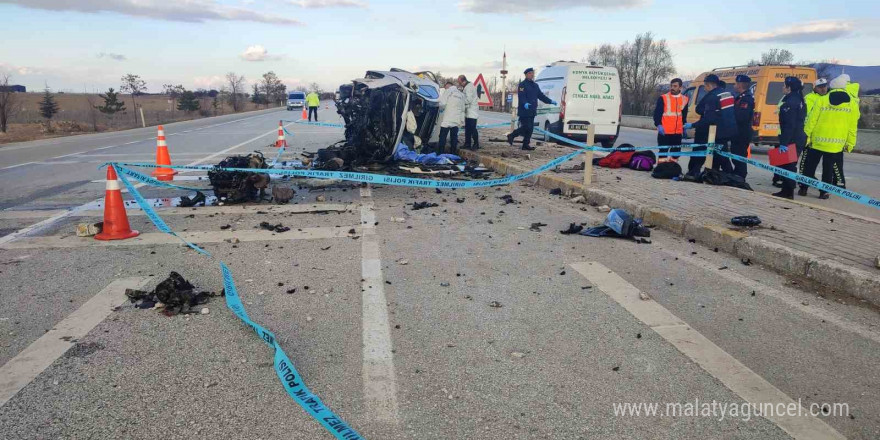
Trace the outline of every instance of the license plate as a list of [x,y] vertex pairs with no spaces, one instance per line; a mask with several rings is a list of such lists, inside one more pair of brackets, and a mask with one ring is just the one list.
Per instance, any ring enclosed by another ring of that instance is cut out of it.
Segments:
[[588,129],[588,125],[576,124],[574,125],[569,125],[569,129],[572,130],[587,131]]

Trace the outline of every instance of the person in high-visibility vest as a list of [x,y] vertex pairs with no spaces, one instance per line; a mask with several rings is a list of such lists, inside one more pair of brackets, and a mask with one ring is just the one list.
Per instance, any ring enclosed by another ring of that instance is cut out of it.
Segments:
[[[671,79],[669,92],[658,97],[653,116],[654,124],[657,129],[657,141],[659,146],[674,146],[671,148],[661,149],[659,153],[680,152],[683,135],[683,126],[687,116],[688,108],[688,97],[682,94],[683,81],[679,78]],[[676,161],[678,157],[661,155],[656,162]]]
[[[853,90],[858,94],[858,83],[853,88],[849,81],[849,75],[843,74],[830,81],[830,92],[818,100],[810,114],[804,130],[809,139],[810,151],[805,161],[803,174],[808,177],[815,178],[815,172],[819,162],[823,163],[822,181],[845,189],[845,179],[843,169],[843,151],[851,152],[857,142],[857,126],[860,115],[859,103],[850,95]],[[804,184],[799,191],[799,195],[807,195],[808,189]],[[830,195],[824,191],[820,191],[819,199],[827,199]]]
[[318,108],[320,104],[320,99],[318,94],[314,90],[306,96],[306,103],[308,107],[308,118],[311,122],[313,113],[316,123],[318,120]]
[[816,81],[811,92],[803,97],[808,108],[807,109],[808,115],[820,97],[825,96],[828,92],[828,81],[824,78],[820,78],[816,80]]
[[[737,75],[734,90],[738,95],[735,100],[735,115],[737,126],[737,136],[732,140],[731,147],[731,153],[737,155],[745,157],[751,157],[750,150],[750,146],[753,136],[753,131],[752,127],[755,107],[755,102],[754,97],[751,92],[751,78],[746,75]],[[743,161],[733,160],[733,173],[739,175],[745,179],[747,175],[747,163]]]

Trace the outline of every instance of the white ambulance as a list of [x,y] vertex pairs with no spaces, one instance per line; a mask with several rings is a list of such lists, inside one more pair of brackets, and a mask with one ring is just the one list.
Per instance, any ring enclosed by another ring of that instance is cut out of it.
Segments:
[[[621,101],[619,76],[616,68],[593,65],[568,61],[557,61],[545,67],[536,77],[536,82],[544,94],[560,104],[556,106],[539,102],[535,124],[538,127],[569,139],[580,141],[586,140],[588,125],[594,125],[595,140],[607,148],[613,146],[619,135],[622,108]],[[545,140],[550,140],[549,136],[545,136]],[[536,137],[542,137],[536,133]]]

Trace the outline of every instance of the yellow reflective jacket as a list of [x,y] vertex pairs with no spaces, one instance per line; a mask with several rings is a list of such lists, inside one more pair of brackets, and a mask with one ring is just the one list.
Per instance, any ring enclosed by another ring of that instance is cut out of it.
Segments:
[[306,101],[308,106],[311,107],[318,107],[320,104],[320,99],[317,93],[313,92],[310,92],[306,97]]
[[806,104],[807,111],[808,116],[811,111],[815,104],[822,96],[815,92],[812,92],[803,97]]
[[847,91],[842,89],[835,89],[818,99],[814,105],[813,111],[809,113],[807,123],[804,130],[808,137],[812,148],[820,151],[832,153],[840,153],[844,148],[849,152],[854,148],[857,138],[857,123],[860,115],[858,104],[852,99]]

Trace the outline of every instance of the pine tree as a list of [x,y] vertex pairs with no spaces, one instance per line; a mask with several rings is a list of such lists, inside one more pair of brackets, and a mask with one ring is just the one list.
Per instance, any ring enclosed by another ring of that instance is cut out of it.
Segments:
[[59,112],[59,107],[54,98],[54,96],[47,87],[44,91],[44,95],[39,104],[40,113],[46,120],[47,131],[51,132],[53,131],[50,124],[51,118]]
[[186,90],[179,95],[178,100],[177,109],[188,113],[194,111],[200,110],[200,103],[198,99],[193,91]]
[[104,106],[95,106],[100,112],[111,116],[118,112],[124,112],[126,109],[125,104],[118,99],[118,93],[111,87],[105,95],[104,93],[98,96],[104,100]]

